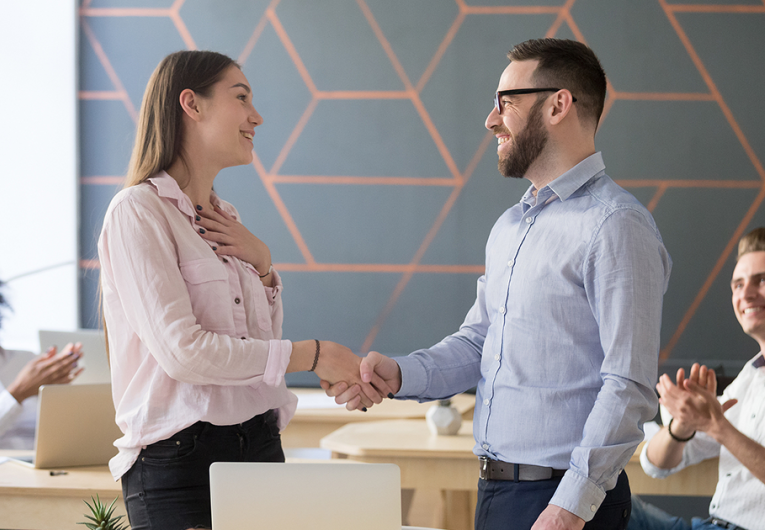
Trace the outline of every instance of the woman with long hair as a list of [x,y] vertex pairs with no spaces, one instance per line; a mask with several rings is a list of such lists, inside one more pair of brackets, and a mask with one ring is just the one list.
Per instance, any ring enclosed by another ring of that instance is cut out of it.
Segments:
[[230,58],[214,52],[187,51],[170,54],[157,66],[144,93],[135,143],[124,189],[114,197],[107,212],[99,241],[103,314],[108,340],[116,420],[124,435],[114,443],[120,451],[109,463],[113,476],[121,481],[131,528],[172,530],[211,525],[208,469],[214,461],[284,461],[279,434],[295,411],[297,399],[285,386],[284,373],[314,370],[321,379],[358,386],[361,404],[370,407],[390,391],[381,379],[364,384],[359,378],[359,358],[338,343],[314,340],[292,342],[281,338],[282,319],[281,280],[271,261],[270,249],[242,225],[237,210],[214,193],[213,182],[221,168],[251,163],[254,131],[264,121],[252,104],[252,90],[240,67]]

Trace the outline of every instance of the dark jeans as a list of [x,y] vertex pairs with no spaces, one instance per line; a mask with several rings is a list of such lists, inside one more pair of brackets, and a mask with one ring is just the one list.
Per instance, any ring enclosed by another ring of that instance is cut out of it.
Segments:
[[197,527],[211,528],[209,468],[213,462],[281,462],[285,460],[274,411],[269,411],[243,423],[230,426],[217,426],[204,422],[198,422],[167,439],[155,443],[142,450],[136,462],[122,478],[123,495],[132,530],[183,530]]
[[[549,480],[529,482],[493,481],[479,480],[475,524],[475,530],[529,530],[541,513],[547,506],[560,482],[560,477]],[[593,519],[584,525],[584,530],[624,530],[627,525],[631,509],[630,488],[626,473],[622,471],[613,490],[608,491],[604,500]]]

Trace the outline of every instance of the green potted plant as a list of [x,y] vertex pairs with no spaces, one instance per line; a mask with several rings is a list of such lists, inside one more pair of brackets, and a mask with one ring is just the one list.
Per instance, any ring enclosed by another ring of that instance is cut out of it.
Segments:
[[76,523],[85,525],[90,530],[128,530],[129,526],[126,526],[126,523],[121,521],[125,516],[121,515],[115,516],[114,512],[118,498],[115,498],[108,507],[100,502],[98,494],[95,499],[91,498],[93,505],[83,500],[91,511],[91,515],[85,514],[85,517],[93,522],[82,522]]

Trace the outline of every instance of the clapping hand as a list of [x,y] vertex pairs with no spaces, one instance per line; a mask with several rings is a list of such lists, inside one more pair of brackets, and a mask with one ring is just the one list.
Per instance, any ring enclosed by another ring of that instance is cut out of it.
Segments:
[[694,431],[708,432],[723,416],[724,412],[737,403],[736,399],[729,400],[723,404],[718,401],[716,395],[717,384],[715,372],[705,366],[696,363],[692,366],[688,379],[683,368],[679,369],[676,378],[677,384],[673,384],[669,376],[665,374],[660,377],[659,382],[656,386],[660,396],[660,403],[665,406],[673,418],[672,431],[681,436],[689,435]]
[[213,210],[201,209],[197,206],[197,224],[202,227],[199,231],[202,238],[212,243],[214,252],[218,255],[233,256],[252,265],[261,275],[266,275],[271,265],[271,254],[268,246],[250,232],[243,224],[217,206]]
[[77,368],[77,361],[83,356],[81,343],[72,344],[70,343],[58,354],[55,346],[50,347],[45,354],[41,355],[27,363],[8,387],[8,392],[20,403],[29,397],[37,394],[40,386],[50,384],[58,384],[69,383],[82,372],[84,368]]

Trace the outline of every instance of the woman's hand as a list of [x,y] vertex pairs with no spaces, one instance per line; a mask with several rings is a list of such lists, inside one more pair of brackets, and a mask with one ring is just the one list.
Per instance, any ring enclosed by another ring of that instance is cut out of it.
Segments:
[[199,231],[201,237],[213,244],[213,251],[218,255],[233,256],[252,265],[262,276],[267,274],[271,265],[271,254],[268,246],[255,236],[240,222],[235,219],[220,208],[215,207],[213,211],[201,209],[197,205],[197,224],[202,227]]
[[[333,384],[342,382],[360,391],[346,406],[347,410],[364,409],[382,401],[391,391],[387,383],[380,377],[375,374],[369,382],[364,382],[361,377],[360,366],[362,359],[354,354],[349,348],[330,341],[321,341],[319,357],[314,371],[325,384]],[[304,371],[311,370],[315,357],[315,341],[293,342],[293,348],[287,372]]]
[[69,383],[81,373],[83,369],[77,367],[77,361],[83,355],[81,351],[82,346],[80,343],[74,344],[69,343],[61,353],[57,354],[55,345],[48,349],[46,353],[32,360],[25,365],[14,380],[8,387],[8,392],[20,403],[29,397],[37,395],[40,385]]
[[[362,359],[354,354],[349,348],[333,342],[321,341],[321,351],[315,371],[321,380],[331,383],[346,382],[349,386],[358,385],[362,391],[358,394],[361,398],[360,406],[371,407],[373,403],[378,405],[391,391],[389,384],[375,373],[368,382],[364,382],[361,377],[361,371],[360,367]],[[358,407],[346,407],[352,410]]]
[[[400,390],[402,382],[400,369],[395,360],[372,350],[360,363],[361,381],[372,381],[379,377],[387,386],[387,397],[393,398],[394,394]],[[322,388],[328,396],[334,397],[337,404],[346,404],[347,410],[351,410],[362,407],[358,398],[361,390],[358,385],[350,385],[344,381],[334,384],[322,379],[320,383]],[[379,382],[374,385],[378,390],[382,389]]]

